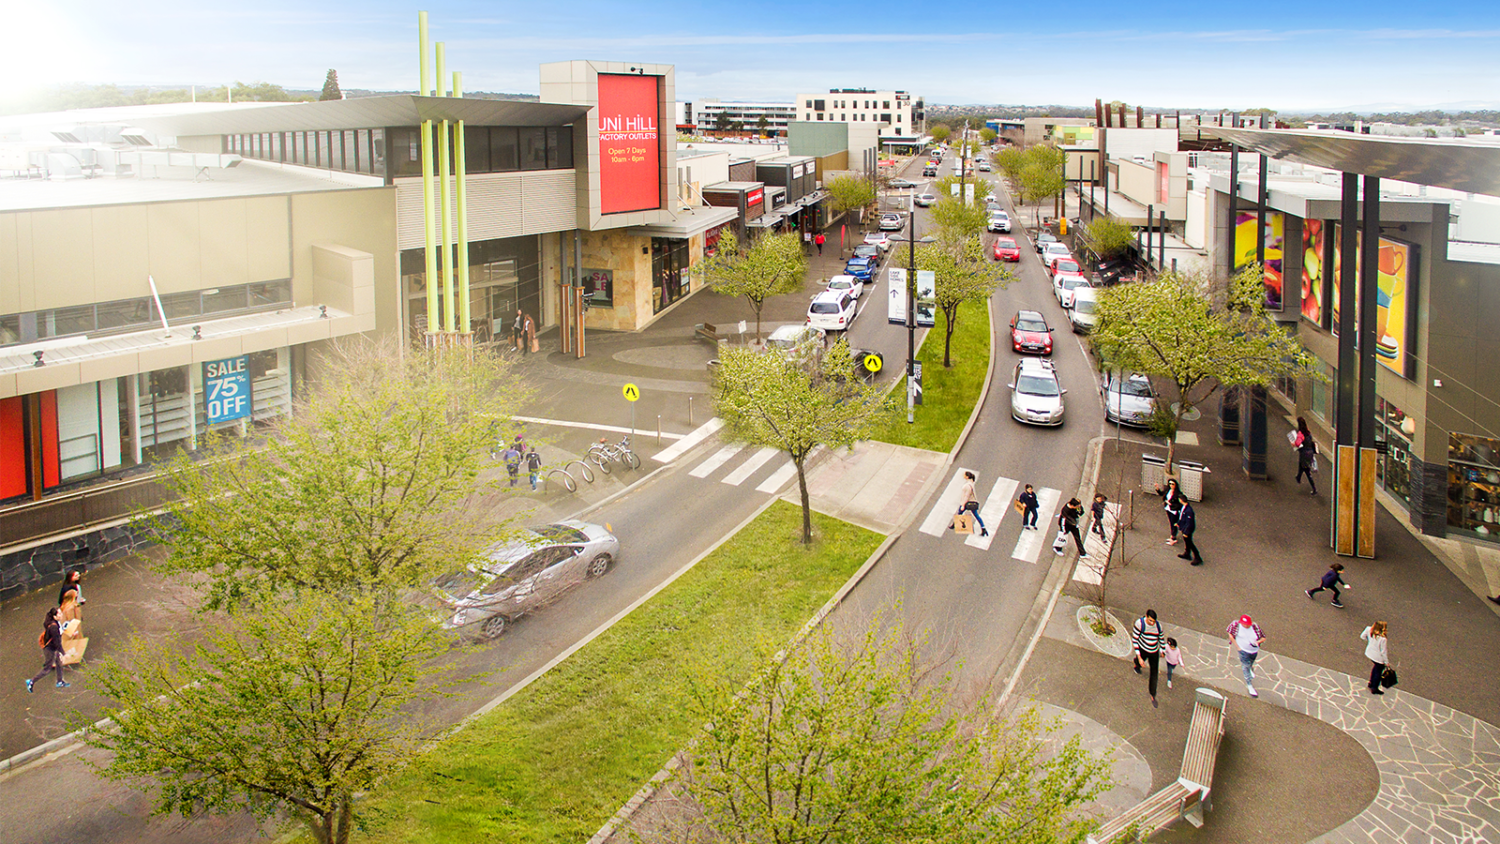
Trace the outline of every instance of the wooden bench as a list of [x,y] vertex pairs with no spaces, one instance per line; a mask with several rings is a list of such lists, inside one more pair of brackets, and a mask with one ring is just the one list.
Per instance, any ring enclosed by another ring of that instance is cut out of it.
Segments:
[[1204,811],[1211,810],[1211,786],[1218,752],[1224,733],[1224,696],[1210,689],[1198,688],[1179,779],[1151,795],[1123,814],[1112,819],[1087,837],[1089,844],[1122,844],[1126,841],[1142,841],[1180,819],[1185,819],[1196,827],[1202,827]]
[[695,332],[698,337],[707,340],[712,343],[717,344],[721,341],[717,326],[713,324],[705,323],[695,325]]
[[1198,688],[1180,775],[1180,781],[1200,788],[1200,799],[1183,816],[1196,827],[1202,827],[1204,811],[1211,810],[1211,788],[1217,756],[1224,733],[1225,697],[1210,689]]

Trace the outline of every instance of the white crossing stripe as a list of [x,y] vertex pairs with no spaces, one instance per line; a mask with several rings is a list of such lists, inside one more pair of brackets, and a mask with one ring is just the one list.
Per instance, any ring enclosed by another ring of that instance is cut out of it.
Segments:
[[720,429],[723,425],[722,419],[714,417],[666,449],[654,455],[651,459],[664,464],[670,463]]
[[[623,427],[570,421],[526,416],[511,416],[511,420],[531,424],[566,427],[626,434],[645,435],[645,429],[634,429]],[[660,436],[665,439],[680,440],[687,435],[666,432],[662,432]]]
[[934,536],[942,536],[950,528],[953,518],[960,506],[965,503],[962,499],[965,472],[970,470],[958,468],[920,527],[920,532]]
[[[789,459],[778,469],[764,481],[755,488],[757,492],[772,494],[776,493],[789,481],[796,475],[796,463]],[[819,445],[811,449],[804,461],[805,466],[823,451],[824,447]]]
[[1117,531],[1120,506],[1118,503],[1106,503],[1103,527],[1107,538],[1102,540],[1092,529],[1092,521],[1088,526],[1088,531],[1084,534],[1087,557],[1079,560],[1072,579],[1079,582],[1092,585],[1101,585],[1112,549],[1113,541]]
[[1039,505],[1038,512],[1037,530],[1023,530],[1012,553],[1013,559],[1036,564],[1043,547],[1050,544],[1051,538],[1055,536],[1056,525],[1053,517],[1060,501],[1061,491],[1050,488],[1043,488],[1037,491]]
[[782,452],[777,449],[766,447],[758,451],[722,480],[723,483],[733,486],[738,486],[746,480],[770,460]]
[[717,452],[688,473],[692,476],[699,478],[704,478],[720,467],[744,448],[744,444],[730,444],[724,446]]
[[990,534],[986,536],[976,533],[966,538],[965,545],[988,551],[1002,519],[1011,508],[1012,501],[1019,482],[1013,479],[1001,477],[997,481],[980,509],[980,517]]

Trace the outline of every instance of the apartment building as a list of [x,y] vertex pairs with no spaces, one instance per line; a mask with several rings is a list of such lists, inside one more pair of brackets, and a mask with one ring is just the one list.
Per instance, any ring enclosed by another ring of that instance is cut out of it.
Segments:
[[864,88],[830,89],[827,93],[798,94],[795,105],[799,120],[806,122],[834,122],[877,126],[882,144],[908,145],[918,143],[925,131],[925,117],[923,101],[904,91],[880,91]]

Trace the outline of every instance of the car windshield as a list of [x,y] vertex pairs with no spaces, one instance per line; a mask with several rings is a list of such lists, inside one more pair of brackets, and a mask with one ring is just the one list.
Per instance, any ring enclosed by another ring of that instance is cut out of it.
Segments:
[[1076,299],[1074,309],[1076,313],[1085,315],[1094,313],[1096,304],[1093,299]]
[[840,312],[840,308],[838,304],[833,302],[816,302],[811,305],[810,312],[816,314],[836,314]]
[[1065,276],[1060,279],[1060,285],[1065,289],[1071,290],[1075,288],[1087,286],[1087,281],[1081,277],[1077,276]]
[[1068,248],[1063,244],[1054,242],[1046,244],[1046,251],[1054,254],[1063,255],[1068,254]]
[[861,267],[865,266],[868,260],[866,257],[860,256],[856,256],[848,261],[848,266]]
[[533,532],[555,543],[581,543],[587,541],[587,537],[581,530],[562,524],[550,524],[544,526],[531,528]]
[[1017,383],[1017,391],[1022,394],[1040,396],[1055,396],[1059,395],[1057,383],[1054,379],[1038,376],[1022,375]]
[[829,282],[828,289],[841,290],[851,289],[853,286],[852,282],[847,279],[836,279]]
[[1076,261],[1069,259],[1064,260],[1059,260],[1056,264],[1057,271],[1061,273],[1075,273],[1080,272],[1080,268]]
[[1037,237],[1037,241],[1044,243],[1052,242],[1056,241],[1056,237],[1048,232],[1042,232]]
[[491,580],[491,575],[464,569],[442,575],[433,583],[436,588],[447,595],[454,598],[462,598],[481,588],[485,584]]
[[1000,248],[1013,248],[1017,245],[1014,240],[1009,238],[998,238],[995,245]]
[[1133,379],[1123,380],[1117,379],[1113,384],[1121,395],[1148,398],[1152,396],[1151,390],[1148,382],[1142,379]]
[[1044,332],[1047,331],[1047,326],[1043,321],[1023,318],[1017,321],[1016,325],[1016,329],[1022,331]]

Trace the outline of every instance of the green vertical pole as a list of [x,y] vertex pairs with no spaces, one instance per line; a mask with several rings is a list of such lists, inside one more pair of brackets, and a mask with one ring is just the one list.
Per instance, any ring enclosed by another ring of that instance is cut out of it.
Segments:
[[[424,224],[425,269],[427,320],[427,331],[434,334],[438,329],[438,288],[437,257],[435,241],[433,181],[433,125],[431,120],[424,120],[421,127],[422,134],[421,149],[423,176],[422,180]],[[427,13],[422,10],[419,14],[419,24],[420,96],[429,96],[431,91]]]
[[[440,125],[438,153],[441,178],[439,185],[439,199],[441,207],[443,330],[450,332],[455,329],[452,240],[452,216],[450,202],[450,122],[445,118]],[[447,97],[445,78],[445,43],[436,42],[437,88],[436,96]]]
[[[466,334],[471,332],[470,288],[468,242],[466,223],[466,188],[465,123],[461,119],[457,124],[455,139],[455,166],[456,232],[458,255],[459,330]],[[462,98],[462,83],[461,72],[455,71],[453,75],[453,96]]]

